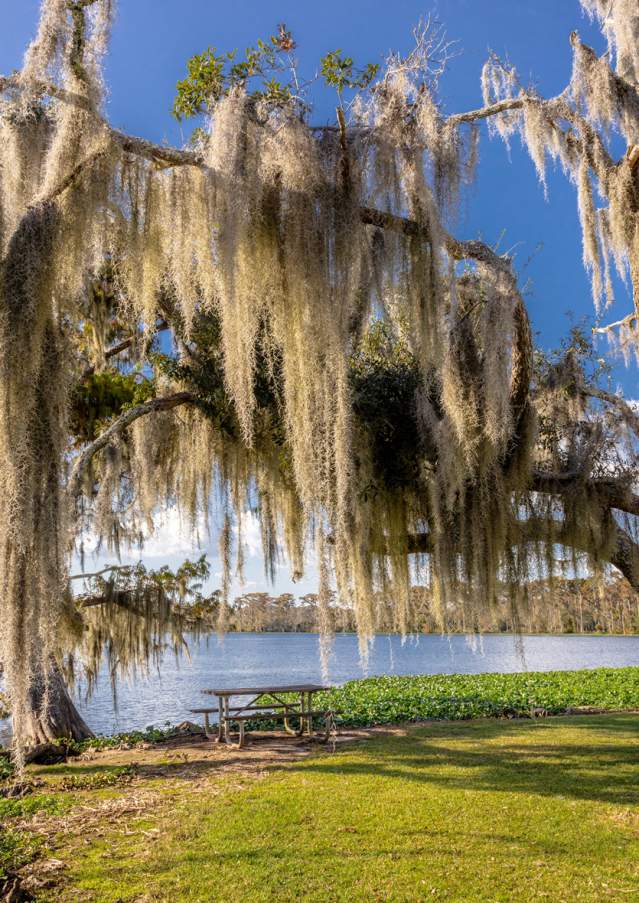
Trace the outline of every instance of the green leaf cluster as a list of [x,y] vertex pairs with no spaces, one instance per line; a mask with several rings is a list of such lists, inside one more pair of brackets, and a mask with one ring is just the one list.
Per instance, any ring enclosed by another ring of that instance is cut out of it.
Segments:
[[353,58],[345,55],[341,48],[330,52],[321,58],[321,74],[326,84],[335,89],[340,97],[345,89],[364,90],[369,87],[379,71],[379,65],[369,63],[362,69],[355,68]]
[[92,441],[100,431],[105,422],[118,415],[127,407],[141,403],[153,397],[155,393],[155,383],[152,379],[141,377],[139,373],[131,372],[124,374],[115,369],[91,374],[74,390],[71,406],[71,429],[77,443]]
[[262,78],[261,86],[251,92],[251,96],[278,105],[286,104],[292,97],[291,85],[284,84],[273,76],[269,79],[267,75],[283,69],[278,56],[290,48],[290,43],[284,43],[281,31],[279,35],[272,35],[265,41],[259,38],[256,46],[246,48],[244,58],[238,60],[238,50],[218,53],[215,47],[210,47],[202,53],[194,55],[187,63],[187,77],[177,83],[177,93],[173,107],[173,114],[178,120],[187,119],[207,112],[235,87],[246,87],[253,78]]
[[[289,57],[296,44],[284,25],[279,25],[277,34],[270,35],[266,40],[258,39],[255,47],[247,47],[242,58],[238,57],[238,50],[218,51],[214,45],[187,61],[187,76],[177,83],[172,114],[180,121],[211,112],[217,103],[235,88],[244,88],[252,98],[280,108],[295,100],[303,112],[309,108],[300,96],[302,92],[295,70],[295,62]],[[320,59],[320,75],[326,85],[336,90],[340,99],[345,90],[365,90],[371,85],[379,71],[379,64],[368,63],[362,68],[357,68],[352,57],[346,55],[343,50],[337,49],[328,53]],[[291,77],[287,80],[276,76],[288,69]],[[253,88],[252,81],[257,79],[259,84]],[[202,136],[198,130],[198,140]]]
[[[419,455],[415,452],[422,445],[415,410],[416,393],[421,381],[418,364],[405,342],[396,336],[387,322],[379,320],[373,323],[363,337],[359,347],[350,360],[350,380],[353,393],[353,405],[360,428],[366,432],[366,441],[372,453],[375,473],[382,475],[385,487],[394,487],[411,483],[418,478]],[[367,491],[374,492],[376,487],[369,487]]]

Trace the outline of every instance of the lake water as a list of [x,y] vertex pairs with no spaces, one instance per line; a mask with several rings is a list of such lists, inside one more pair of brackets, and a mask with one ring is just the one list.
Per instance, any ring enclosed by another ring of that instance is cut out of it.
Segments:
[[[190,642],[191,660],[182,659],[177,664],[172,656],[167,656],[160,672],[119,687],[117,711],[113,704],[109,682],[103,677],[94,696],[87,703],[80,698],[79,706],[92,729],[100,733],[111,733],[150,725],[163,726],[166,721],[176,723],[190,717],[187,710],[207,703],[199,691],[204,688],[322,681],[317,634],[234,633],[227,635],[221,644],[216,636]],[[503,672],[633,666],[639,666],[639,636],[529,636],[517,639],[509,635],[493,635],[481,637],[451,636],[420,636],[403,640],[396,636],[381,635],[376,638],[368,662],[368,675]],[[360,663],[356,636],[339,634],[335,639],[329,665],[329,678],[332,685],[367,676]]]
[[[159,675],[155,673],[118,686],[117,709],[114,705],[106,672],[102,675],[92,699],[84,700],[81,686],[77,694],[78,705],[90,727],[97,733],[107,734],[196,718],[187,711],[213,701],[201,695],[201,689],[216,687],[322,682],[318,637],[314,634],[268,633],[232,633],[221,642],[214,636],[189,641],[190,660],[183,657],[177,663],[172,655],[167,655]],[[566,670],[601,667],[639,666],[639,636],[527,636],[518,639],[510,635],[464,636],[417,636],[402,641],[398,636],[382,635],[376,637],[369,658],[367,672],[361,667],[356,636],[348,634],[335,637],[329,664],[329,681],[334,685],[365,676],[392,674],[398,675]],[[0,744],[8,742],[8,723],[0,721]]]

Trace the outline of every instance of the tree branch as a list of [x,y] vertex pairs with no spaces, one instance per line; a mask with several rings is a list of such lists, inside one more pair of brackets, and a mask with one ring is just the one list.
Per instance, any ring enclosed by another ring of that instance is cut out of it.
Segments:
[[592,330],[593,334],[607,334],[617,327],[621,328],[632,329],[637,328],[639,321],[639,313],[634,312],[619,320],[602,327],[593,327]]
[[72,186],[79,177],[96,162],[100,159],[106,156],[108,152],[106,148],[102,148],[93,152],[81,161],[64,177],[54,187],[45,197],[34,202],[30,207],[32,208],[41,204],[51,203],[64,193],[68,188]]
[[124,152],[133,154],[150,160],[156,163],[160,162],[168,166],[180,166],[184,165],[200,167],[205,167],[204,158],[202,154],[191,151],[180,150],[167,146],[158,145],[139,137],[128,135],[120,131],[111,129],[111,135],[114,141],[121,147]]
[[453,114],[447,118],[447,122],[455,124],[472,122],[492,117],[501,113],[516,110],[522,109],[524,104],[524,100],[521,96],[516,98],[508,98],[477,109],[458,114]]
[[584,478],[582,474],[573,471],[558,473],[542,471],[533,471],[529,487],[532,491],[557,495],[568,494],[572,489],[581,484],[597,494],[607,506],[629,514],[639,516],[639,495],[613,478],[596,478],[592,479]]
[[[557,545],[575,549],[586,554],[590,551],[585,542],[580,544],[573,534],[567,530],[566,525],[559,521],[553,522],[533,518],[513,525],[511,529],[513,545],[524,545],[547,539]],[[612,519],[610,528],[614,542],[613,550],[609,557],[609,563],[620,571],[634,590],[639,592],[639,546],[623,528]],[[408,552],[415,554],[427,554],[432,552],[433,546],[430,533],[417,533],[410,536]]]
[[70,575],[68,579],[71,580],[90,579],[99,577],[106,573],[123,570],[131,567],[127,565],[113,565],[111,566],[107,566],[99,571],[91,573],[85,573]]
[[82,487],[82,480],[94,456],[101,450],[106,447],[113,438],[121,433],[136,420],[148,414],[167,411],[184,404],[192,403],[196,398],[191,392],[180,392],[173,395],[152,399],[142,404],[136,405],[126,410],[92,442],[80,453],[73,466],[67,487],[68,496],[72,499],[78,496]]
[[625,399],[620,396],[595,387],[588,387],[579,390],[583,396],[596,398],[606,402],[618,409],[628,425],[639,438],[639,414],[630,405]]
[[[94,106],[92,102],[84,95],[61,88],[53,84],[42,82],[36,82],[34,87],[37,93],[43,96],[47,95],[85,110],[94,112]],[[13,89],[19,89],[22,85],[19,74],[8,76],[0,76],[0,93]]]
[[[130,336],[105,351],[104,356],[105,361],[121,353],[131,347],[137,341],[137,336]],[[155,327],[155,333],[166,331],[171,328],[169,323],[165,320],[161,320]],[[86,380],[94,373],[96,369],[95,365],[89,365],[84,370],[81,377],[82,381]]]
[[625,530],[616,523],[614,528],[615,547],[612,555],[610,561],[624,576],[635,591],[639,591],[639,547]]
[[[507,274],[512,275],[511,263],[509,257],[499,255],[483,242],[476,240],[461,241],[444,232],[444,242],[447,251],[454,260],[472,259],[486,264]],[[420,237],[427,241],[430,241],[430,233],[426,228],[416,221],[370,207],[361,207],[360,214],[362,223],[391,231],[399,232],[408,236]]]

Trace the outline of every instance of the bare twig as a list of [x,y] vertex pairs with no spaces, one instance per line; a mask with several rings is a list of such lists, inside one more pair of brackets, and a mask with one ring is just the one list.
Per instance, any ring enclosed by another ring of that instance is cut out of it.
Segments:
[[68,579],[70,580],[91,579],[97,578],[106,573],[128,569],[130,565],[111,565],[105,567],[99,571],[91,573],[85,573],[70,575]]

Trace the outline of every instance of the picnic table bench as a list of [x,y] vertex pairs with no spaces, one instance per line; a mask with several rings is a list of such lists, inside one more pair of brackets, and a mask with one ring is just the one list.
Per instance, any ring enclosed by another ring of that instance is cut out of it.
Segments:
[[[282,721],[286,731],[292,735],[301,736],[305,733],[314,738],[313,719],[320,717],[325,718],[325,735],[324,739],[328,739],[330,710],[313,709],[312,702],[314,694],[331,689],[327,686],[312,684],[295,684],[271,686],[204,689],[202,693],[217,696],[217,705],[213,707],[205,707],[190,709],[191,714],[204,714],[204,727],[206,737],[217,742],[231,742],[231,724],[237,724],[239,734],[238,745],[241,749],[245,744],[245,730],[246,722],[259,720],[268,721]],[[218,712],[217,733],[212,733],[209,715]],[[248,701],[231,705],[231,697],[249,697]],[[282,699],[283,694],[295,694],[298,699],[292,700]],[[292,721],[298,721],[297,728],[291,726]],[[265,703],[263,697],[270,697]]]

